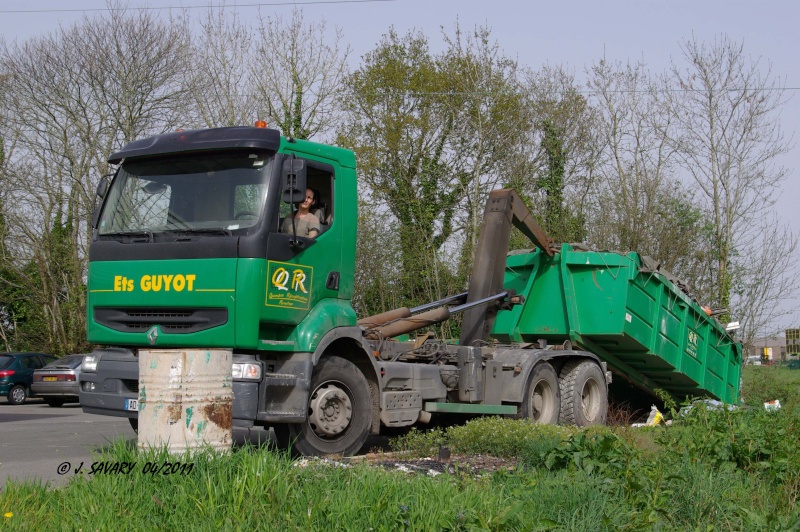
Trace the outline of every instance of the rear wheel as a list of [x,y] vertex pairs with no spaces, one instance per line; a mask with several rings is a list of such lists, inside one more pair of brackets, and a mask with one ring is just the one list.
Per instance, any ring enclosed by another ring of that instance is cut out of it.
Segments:
[[558,377],[552,366],[548,362],[543,362],[534,367],[529,377],[525,392],[525,396],[519,410],[517,418],[529,419],[537,423],[548,424],[556,424],[559,418],[561,400]]
[[276,435],[280,442],[292,442],[294,452],[307,456],[331,454],[352,455],[360,449],[368,437],[371,424],[371,394],[367,380],[352,362],[333,356],[321,360],[315,369],[312,379],[308,407],[308,418],[304,423],[286,425],[289,434],[278,434],[284,427],[276,429]]
[[13,405],[20,405],[24,403],[27,397],[27,390],[25,386],[21,384],[17,384],[12,387],[9,391],[7,397],[9,403]]
[[44,400],[46,404],[50,406],[51,407],[61,407],[65,404],[65,400],[64,399],[56,398],[45,398]]
[[130,425],[134,432],[138,434],[138,418],[128,418]]
[[606,420],[608,407],[607,385],[602,370],[595,362],[586,360],[569,361],[562,369],[559,382],[561,389],[561,409],[560,422],[567,424],[571,424],[581,427],[592,425],[604,424]]

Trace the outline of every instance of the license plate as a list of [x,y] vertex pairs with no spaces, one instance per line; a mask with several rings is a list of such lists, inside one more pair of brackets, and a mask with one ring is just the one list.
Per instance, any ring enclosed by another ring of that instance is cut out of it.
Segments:
[[57,377],[51,376],[45,376],[44,378],[43,376],[43,381],[50,382],[57,381]]
[[125,410],[132,411],[138,411],[138,400],[136,399],[126,399],[125,402]]

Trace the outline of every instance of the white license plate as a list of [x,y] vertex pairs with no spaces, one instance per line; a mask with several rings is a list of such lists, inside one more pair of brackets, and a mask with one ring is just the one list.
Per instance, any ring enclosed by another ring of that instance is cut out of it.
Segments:
[[125,410],[132,411],[138,411],[138,400],[136,399],[126,399],[125,402]]

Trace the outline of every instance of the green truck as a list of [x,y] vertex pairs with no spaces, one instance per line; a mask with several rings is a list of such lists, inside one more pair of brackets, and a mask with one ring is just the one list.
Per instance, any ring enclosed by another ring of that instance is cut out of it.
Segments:
[[[404,308],[358,319],[353,309],[358,185],[353,151],[283,136],[263,127],[230,127],[169,133],[131,142],[108,159],[118,167],[113,179],[100,180],[89,254],[87,321],[89,341],[98,346],[84,361],[80,379],[82,408],[89,413],[127,417],[136,429],[139,400],[138,349],[225,348],[233,351],[233,427],[272,427],[279,441],[301,455],[352,454],[381,429],[423,424],[440,414],[494,414],[584,426],[606,421],[611,373],[646,393],[661,388],[677,397],[706,396],[737,403],[742,348],[689,297],[656,268],[645,268],[639,255],[584,251],[568,245],[557,247],[537,225],[514,190],[493,190],[487,203],[468,291],[414,308]],[[282,218],[294,215],[308,187],[316,191],[320,233],[313,238],[280,231]],[[463,312],[459,343],[422,335],[408,342],[395,339]],[[535,251],[508,254],[508,240],[513,225],[536,245]]]

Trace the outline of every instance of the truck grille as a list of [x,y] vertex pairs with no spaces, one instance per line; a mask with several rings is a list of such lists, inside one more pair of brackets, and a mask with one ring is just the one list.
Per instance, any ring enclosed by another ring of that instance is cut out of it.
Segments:
[[208,329],[227,323],[228,319],[228,310],[223,308],[208,308],[202,309],[180,308],[151,308],[99,307],[94,309],[94,318],[97,323],[120,332],[145,332],[155,325],[159,326],[164,333],[191,333]]

